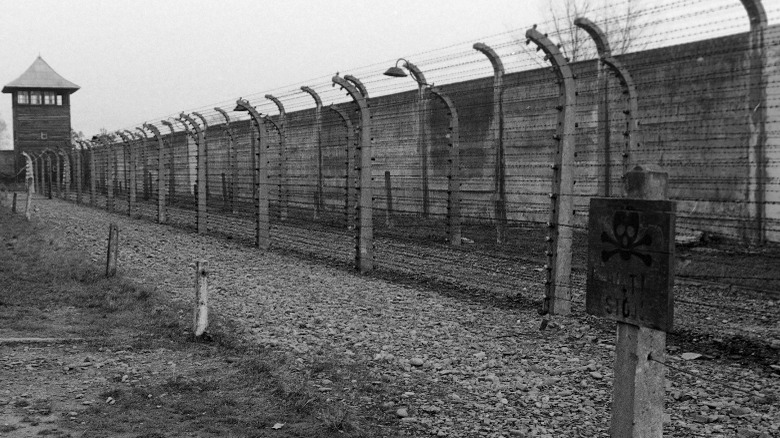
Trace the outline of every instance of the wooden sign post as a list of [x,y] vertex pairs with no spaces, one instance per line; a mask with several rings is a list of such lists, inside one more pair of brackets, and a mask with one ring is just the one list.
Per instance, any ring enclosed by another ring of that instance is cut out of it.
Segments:
[[588,231],[588,265],[586,307],[588,313],[617,321],[617,339],[614,372],[612,413],[610,436],[616,438],[639,437],[662,438],[664,396],[665,390],[663,362],[667,332],[672,328],[673,310],[675,204],[667,199],[667,173],[637,167],[626,174],[626,198],[591,198]]

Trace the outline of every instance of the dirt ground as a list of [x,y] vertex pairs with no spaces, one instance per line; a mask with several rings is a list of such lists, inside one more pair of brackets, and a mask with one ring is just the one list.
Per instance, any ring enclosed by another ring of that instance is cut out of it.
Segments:
[[[119,327],[101,322],[106,312],[40,309],[24,318],[41,322],[31,327],[13,323],[21,309],[0,305],[2,337],[80,337],[83,341],[37,343],[13,342],[0,345],[0,378],[9,385],[0,389],[0,431],[11,437],[36,435],[152,437],[161,436],[352,436],[533,437],[607,437],[613,376],[615,326],[582,314],[551,320],[544,331],[535,308],[524,308],[509,301],[478,300],[419,284],[359,275],[273,251],[266,253],[231,242],[53,200],[40,200],[36,220],[51,230],[53,248],[82,250],[88,261],[99,264],[104,256],[108,224],[115,221],[121,229],[120,276],[148,289],[156,302],[147,312],[171,323],[164,334],[125,320]],[[751,326],[737,320],[740,330],[755,334],[755,346],[732,345],[728,332],[699,341],[696,333],[670,335],[665,361],[668,365],[664,433],[668,437],[771,437],[780,434],[778,328],[771,320],[779,306],[765,301],[766,318]],[[193,259],[209,259],[212,312],[218,323],[214,332],[226,333],[250,347],[233,351],[212,343],[187,342],[188,303],[192,302]],[[713,318],[714,325],[725,317],[702,313],[682,313],[685,318]]]

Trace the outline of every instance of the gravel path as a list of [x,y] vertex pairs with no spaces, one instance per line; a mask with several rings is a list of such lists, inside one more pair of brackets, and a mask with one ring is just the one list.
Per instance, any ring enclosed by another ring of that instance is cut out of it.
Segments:
[[[95,262],[103,262],[109,223],[116,222],[120,228],[120,274],[155,287],[155,292],[179,301],[191,301],[195,259],[209,261],[212,312],[235,321],[245,337],[256,344],[294,354],[302,365],[310,365],[327,356],[345,366],[363,367],[370,378],[365,382],[319,383],[322,391],[355,407],[377,404],[385,407],[386,415],[376,422],[398,421],[410,436],[485,437],[535,436],[542,437],[586,437],[607,436],[612,385],[614,335],[594,327],[604,324],[584,316],[557,319],[543,332],[535,309],[514,309],[445,296],[424,288],[415,288],[320,265],[272,251],[265,253],[240,244],[64,202],[37,197],[34,216],[60,230],[67,246],[86,250]],[[780,435],[780,363],[766,367],[738,357],[714,357],[706,354],[693,360],[683,360],[683,350],[672,346],[666,360],[676,368],[668,372],[665,436],[767,437]],[[389,388],[380,401],[373,398],[371,388],[377,386]]]

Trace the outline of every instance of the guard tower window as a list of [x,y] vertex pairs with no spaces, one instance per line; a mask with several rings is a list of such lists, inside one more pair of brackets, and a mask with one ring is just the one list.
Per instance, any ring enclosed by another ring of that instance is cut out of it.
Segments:
[[23,104],[25,105],[30,103],[29,91],[18,91],[17,94],[17,103],[19,104]]
[[59,93],[56,97],[56,105],[61,106],[62,106],[62,95],[59,95]]
[[55,105],[57,101],[57,94],[54,92],[52,92],[47,91],[43,93],[44,101],[43,103],[46,105]]
[[31,91],[30,94],[30,104],[35,105],[40,105],[41,103],[41,93],[37,91]]

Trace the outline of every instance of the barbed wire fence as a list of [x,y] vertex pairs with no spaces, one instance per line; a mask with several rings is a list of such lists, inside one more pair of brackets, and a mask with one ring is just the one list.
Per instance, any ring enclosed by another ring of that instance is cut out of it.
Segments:
[[[482,39],[409,55],[242,97],[257,113],[256,117],[234,99],[155,118],[36,157],[37,185],[48,193],[109,210],[254,244],[265,231],[272,246],[342,265],[356,264],[362,271],[374,270],[398,278],[413,278],[479,294],[509,297],[553,313],[584,313],[587,208],[591,196],[622,196],[622,174],[635,165],[655,165],[670,173],[670,196],[677,204],[678,239],[676,296],[679,332],[719,339],[730,338],[762,345],[778,340],[780,232],[780,92],[777,67],[780,51],[779,6],[750,1],[665,0],[639,11],[634,24],[642,29],[633,45],[642,49],[619,55],[593,49],[593,57],[570,63],[555,57],[555,44],[563,35],[542,32],[553,27],[550,22],[508,30]],[[613,30],[622,18],[597,7],[587,19],[596,27]],[[562,100],[567,79],[576,84],[569,101]],[[371,239],[366,241],[364,216],[370,212]],[[406,78],[384,74],[396,66]],[[570,79],[556,62],[571,70]],[[360,182],[364,171],[372,183]],[[344,93],[342,82],[355,92]],[[568,256],[570,266],[558,266]],[[371,166],[361,164],[365,153]],[[360,136],[370,131],[368,143]]]

